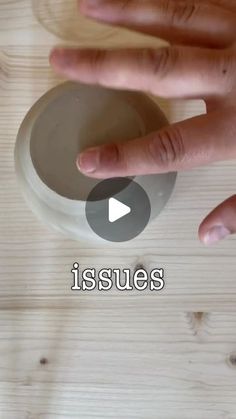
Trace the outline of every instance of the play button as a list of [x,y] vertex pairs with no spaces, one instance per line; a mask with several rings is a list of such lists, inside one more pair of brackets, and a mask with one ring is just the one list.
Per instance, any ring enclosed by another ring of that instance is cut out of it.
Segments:
[[113,223],[127,215],[131,212],[131,208],[114,198],[110,198],[109,201],[109,222]]
[[132,239],[139,235],[145,228],[149,222],[151,211],[150,201],[146,192],[138,183],[128,178],[117,178],[102,181],[98,183],[88,196],[86,204],[86,216],[88,223],[93,231],[100,237],[111,242],[124,242]]

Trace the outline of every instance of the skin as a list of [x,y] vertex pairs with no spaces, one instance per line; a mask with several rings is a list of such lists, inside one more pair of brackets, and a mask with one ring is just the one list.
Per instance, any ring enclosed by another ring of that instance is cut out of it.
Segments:
[[[111,145],[88,149],[78,156],[77,164],[80,171],[91,177],[102,178],[181,171],[223,160],[233,160],[236,156],[236,0],[83,0],[79,7],[83,14],[94,19],[165,39],[171,45],[157,50],[150,49],[108,50],[82,49],[63,49],[55,48],[50,54],[50,62],[56,72],[70,79],[90,84],[97,84],[108,87],[139,90],[169,99],[175,98],[204,99],[206,106],[206,114],[183,121],[164,128],[145,137],[135,139],[124,144],[117,142]],[[221,204],[209,214],[201,224],[199,230],[199,238],[205,245],[210,245],[236,232],[236,194]]]

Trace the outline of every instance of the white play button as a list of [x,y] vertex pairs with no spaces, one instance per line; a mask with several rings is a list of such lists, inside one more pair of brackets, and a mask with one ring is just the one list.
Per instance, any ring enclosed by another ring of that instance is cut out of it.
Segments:
[[131,208],[114,198],[110,198],[109,201],[109,222],[112,223],[113,223],[118,220],[131,213]]
[[113,242],[126,242],[135,238],[144,230],[150,220],[151,210],[151,206],[149,198],[144,189],[137,183],[129,178],[114,178],[103,180],[96,185],[88,196],[86,204],[86,218],[92,230],[101,238]]

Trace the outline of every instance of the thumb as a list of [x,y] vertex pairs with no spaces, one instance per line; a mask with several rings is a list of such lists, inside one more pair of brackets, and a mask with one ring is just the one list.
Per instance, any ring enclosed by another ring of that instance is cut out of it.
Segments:
[[199,231],[199,237],[202,242],[207,245],[211,245],[223,239],[232,234],[236,234],[236,194],[222,203],[207,216],[200,226]]

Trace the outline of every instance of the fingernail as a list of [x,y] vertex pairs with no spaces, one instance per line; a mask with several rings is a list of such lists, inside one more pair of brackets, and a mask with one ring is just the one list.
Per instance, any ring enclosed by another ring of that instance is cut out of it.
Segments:
[[64,48],[55,48],[51,51],[50,58],[54,59],[55,58],[59,58],[57,59],[64,57]]
[[77,163],[79,170],[84,173],[91,173],[95,172],[99,164],[99,148],[95,147],[81,153],[78,158]]
[[215,226],[207,232],[203,240],[206,245],[211,245],[216,243],[224,239],[232,233],[226,227],[222,226]]
[[65,49],[63,48],[54,48],[51,53],[50,56],[50,62],[54,65],[62,67],[67,67],[71,61],[69,54],[67,54]]

